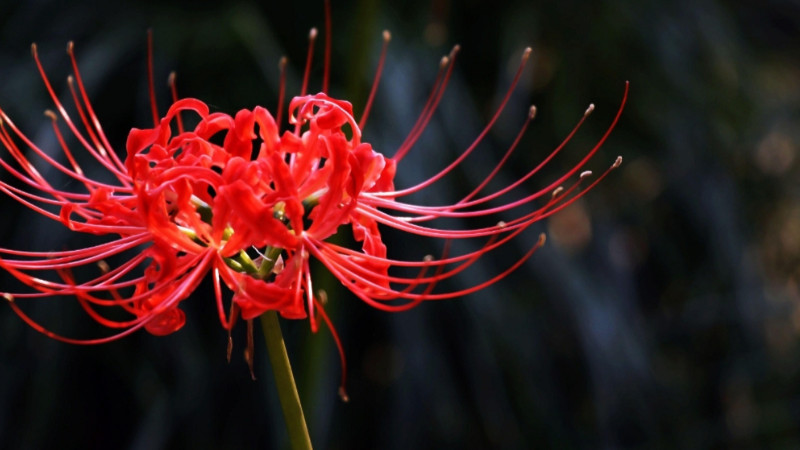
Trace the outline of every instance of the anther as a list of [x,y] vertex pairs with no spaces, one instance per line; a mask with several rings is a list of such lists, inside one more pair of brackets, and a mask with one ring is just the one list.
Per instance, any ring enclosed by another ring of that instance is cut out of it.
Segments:
[[537,108],[535,105],[531,105],[531,106],[529,109],[529,119],[533,120],[535,117],[537,112]]
[[391,34],[389,30],[384,30],[383,33],[383,39],[385,42],[389,42],[391,39]]
[[455,56],[460,50],[460,45],[458,44],[456,44],[452,49],[449,55],[449,56],[451,59],[455,57]]
[[346,392],[344,388],[345,387],[340,387],[338,393],[339,396],[342,401],[346,403],[349,402],[349,397]]
[[311,28],[310,32],[309,33],[309,40],[313,40],[312,41],[316,39],[318,32],[316,28]]
[[523,62],[527,60],[532,52],[532,48],[531,47],[527,47],[524,51],[521,58]]
[[323,306],[327,304],[328,302],[328,298],[327,293],[324,289],[320,289],[319,291],[318,289],[318,300]]
[[618,156],[612,166],[613,169],[617,168],[621,165],[623,160],[622,156]]
[[595,105],[594,104],[590,104],[586,110],[584,114],[585,117],[589,115],[594,111],[595,107]]
[[506,222],[503,221],[499,221],[496,225],[497,228],[502,229],[506,227],[507,226]]
[[69,41],[67,44],[67,49],[66,47],[67,54],[72,55],[74,50],[74,43],[73,41]]
[[537,246],[541,247],[542,246],[546,243],[546,237],[545,233],[541,233],[539,236],[537,244]]
[[551,196],[551,198],[554,198],[564,191],[564,190],[563,186],[560,186],[558,187],[552,191]]
[[280,70],[283,70],[288,64],[288,59],[286,56],[282,56],[279,61],[278,65]]
[[176,72],[175,71],[171,71],[168,77],[168,86],[172,87],[173,86],[175,85],[176,76]]
[[3,296],[6,300],[10,302],[14,302],[14,298],[11,294],[7,293],[4,293]]
[[51,119],[53,122],[57,121],[57,116],[55,112],[49,109],[48,109],[44,111],[44,115]]
[[36,57],[37,51],[37,45],[35,42],[31,44],[31,52],[34,57]]
[[424,256],[423,261],[427,263],[433,261],[434,258],[433,255],[432,255],[429,254]]
[[592,175],[592,171],[588,170],[583,172],[579,175],[580,180],[581,179],[588,177]]
[[443,56],[440,61],[440,69],[444,69],[449,63],[450,58],[447,56]]
[[101,272],[104,274],[108,273],[110,271],[110,267],[108,263],[104,260],[99,260],[101,261],[98,261],[97,265]]

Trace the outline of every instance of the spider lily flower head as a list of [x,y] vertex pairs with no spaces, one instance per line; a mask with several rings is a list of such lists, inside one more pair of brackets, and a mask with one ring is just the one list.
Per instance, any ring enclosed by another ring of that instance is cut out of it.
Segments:
[[[459,50],[457,46],[442,61],[431,95],[406,139],[390,157],[372,147],[362,135],[380,79],[390,35],[386,32],[373,86],[362,114],[357,120],[350,103],[327,94],[330,47],[327,39],[322,93],[306,94],[316,34],[312,29],[302,91],[288,103],[288,128],[281,130],[286,60],[281,61],[280,103],[274,114],[260,106],[231,115],[212,111],[199,99],[178,97],[172,76],[172,104],[163,118],[158,114],[152,84],[152,51],[148,51],[153,127],[130,130],[124,162],[106,138],[83,85],[72,44],[67,47],[74,74],[68,78],[75,117],[61,103],[44,71],[34,44],[32,55],[57,112],[47,112],[67,163],[61,163],[54,150],[40,148],[20,131],[4,111],[0,110],[0,143],[6,152],[0,164],[15,182],[0,180],[0,190],[26,207],[73,230],[107,237],[104,243],[80,249],[40,252],[0,248],[0,266],[30,288],[22,292],[2,292],[15,312],[38,331],[65,342],[89,344],[108,342],[142,328],[158,336],[179,330],[187,319],[179,307],[210,272],[221,326],[230,331],[238,317],[248,321],[271,309],[290,319],[308,318],[315,332],[319,316],[331,326],[312,280],[309,261],[315,258],[358,298],[383,311],[404,311],[425,301],[461,297],[495,283],[523,264],[544,242],[544,234],[521,258],[472,285],[449,291],[436,290],[437,284],[466,270],[479,258],[509,242],[532,225],[562,209],[586,193],[621,162],[621,157],[586,187],[579,186],[590,174],[584,167],[598,151],[619,119],[627,94],[607,131],[575,166],[541,190],[530,193],[524,184],[559,153],[593,109],[590,105],[563,143],[516,181],[489,193],[486,189],[518,145],[536,110],[532,106],[515,140],[483,182],[464,197],[442,207],[405,202],[408,195],[422,191],[454,170],[473,152],[497,122],[515,88],[531,51],[525,49],[517,73],[495,114],[469,147],[435,175],[413,186],[396,188],[394,179],[405,155],[414,148],[444,95]],[[109,336],[84,340],[55,334],[26,314],[19,300],[45,298],[57,295],[74,296],[92,320],[117,331]],[[481,246],[466,253],[405,260],[391,259],[380,233],[384,226],[436,240],[481,240]],[[510,216],[515,218],[484,227],[453,229],[437,226],[437,219]],[[78,189],[55,188],[36,166],[48,166],[71,178]],[[87,178],[81,164],[88,160],[111,176],[112,183]],[[355,249],[331,242],[330,238],[338,232],[348,233],[356,243]],[[93,277],[77,279],[76,268],[98,266]],[[126,310],[130,317],[124,320],[103,314],[107,308]],[[77,142],[78,155],[63,136],[62,124]],[[184,129],[184,118],[193,114],[196,126]],[[399,276],[394,269],[415,270],[415,276]],[[503,197],[527,192],[504,204]],[[44,271],[59,275],[57,280],[45,278]],[[105,262],[115,258],[123,260],[112,267]]]

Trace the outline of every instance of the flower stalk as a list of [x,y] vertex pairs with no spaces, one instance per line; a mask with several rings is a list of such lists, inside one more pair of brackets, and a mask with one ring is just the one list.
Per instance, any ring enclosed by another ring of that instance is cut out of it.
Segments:
[[290,363],[280,327],[277,312],[270,310],[261,315],[261,322],[280,402],[288,432],[292,450],[312,449],[311,443],[298,392],[294,379]]

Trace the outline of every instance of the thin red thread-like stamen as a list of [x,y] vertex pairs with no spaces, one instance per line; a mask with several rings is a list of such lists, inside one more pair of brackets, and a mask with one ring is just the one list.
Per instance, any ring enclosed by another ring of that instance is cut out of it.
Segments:
[[449,55],[442,58],[437,76],[437,81],[434,82],[433,88],[420,115],[405,139],[392,158],[394,160],[399,163],[416,142],[421,134],[427,126],[433,113],[435,112],[448,84],[460,46],[454,46]]
[[325,311],[323,306],[315,299],[314,302],[321,317],[322,317],[331,333],[338,351],[340,357],[341,371],[341,379],[339,391],[339,395],[344,402],[350,401],[345,389],[347,376],[347,367],[344,349],[339,336],[329,317]]
[[[90,119],[97,136],[101,141],[102,145],[97,146],[97,150],[102,158],[101,162],[106,161],[110,162],[117,170],[112,171],[116,174],[120,171],[122,176],[118,176],[121,182],[127,186],[129,181],[124,172],[124,165],[109,142],[102,128],[90,102],[81,77],[74,51],[74,45],[71,41],[68,46],[68,52],[80,95],[86,108],[89,120]],[[68,123],[70,118],[64,116],[63,111],[60,111]],[[76,133],[73,128],[73,132]]]
[[[31,49],[33,58],[46,89],[59,113],[64,119],[67,125],[83,147],[108,170],[113,173],[118,180],[123,183],[128,179],[127,174],[121,170],[117,163],[116,154],[111,149],[102,133],[98,134],[110,152],[105,152],[104,148],[99,149],[100,153],[99,155],[79,131],[56,94],[46,74],[39,58],[36,44],[32,44]],[[90,106],[86,101],[86,94],[79,73],[76,71],[75,75],[78,86],[85,101],[89,115],[90,115],[96,130],[101,131],[99,123]],[[20,139],[24,141],[26,145],[35,150],[38,148],[14,126],[12,121],[3,113],[2,115],[3,121],[8,123]],[[68,45],[68,50],[70,53],[74,70],[77,67],[72,50],[72,45]],[[109,160],[108,153],[112,154],[112,160]]]
[[282,57],[279,62],[279,67],[280,73],[278,95],[278,102],[276,110],[276,117],[275,122],[279,130],[281,126],[282,116],[284,106],[285,99],[286,77],[287,57]]
[[325,0],[324,4],[325,14],[325,35],[324,58],[323,80],[321,92],[328,93],[329,88],[330,70],[331,63],[332,27],[331,13],[330,0]]
[[158,128],[160,114],[159,116],[156,100],[154,81],[153,52],[153,33],[151,28],[147,34],[147,64],[148,90],[149,94],[151,111],[153,120],[153,126]]
[[316,38],[318,33],[316,28],[312,28],[309,33],[309,42],[307,54],[306,62],[300,94],[301,97],[306,95],[309,80],[311,69],[311,65],[313,60],[314,46]]
[[363,130],[370,112],[380,81],[385,62],[389,42],[391,39],[391,33],[387,30],[383,30],[383,43],[378,63],[369,96],[358,124],[359,128]]
[[[176,72],[171,72],[168,78],[168,83],[170,90],[173,103],[177,103],[179,98],[177,93],[176,80]],[[183,122],[179,111],[175,116],[177,122],[178,132],[180,134],[184,134]]]
[[[531,52],[530,48],[525,50],[516,74],[510,86],[493,116],[482,131],[469,147],[457,158],[449,165],[435,175],[416,185],[396,192],[396,195],[400,196],[419,191],[437,181],[456,167],[479,145],[497,121],[505,108],[522,74],[523,70]],[[413,145],[413,141],[410,145]]]

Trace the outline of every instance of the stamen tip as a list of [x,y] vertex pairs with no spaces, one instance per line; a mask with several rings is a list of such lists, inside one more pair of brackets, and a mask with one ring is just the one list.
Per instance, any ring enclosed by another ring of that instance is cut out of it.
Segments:
[[506,227],[507,226],[506,222],[502,221],[499,221],[496,225],[496,227],[502,229]]
[[593,103],[589,105],[584,114],[584,116],[588,116],[589,115],[594,111],[595,107],[595,106]]
[[546,235],[545,233],[541,233],[539,236],[537,244],[539,247],[543,246],[546,242]]
[[35,57],[37,52],[37,45],[35,42],[31,44],[31,51],[33,56]]
[[443,56],[440,61],[440,69],[444,69],[449,63],[450,59],[448,56]]
[[338,391],[338,394],[341,400],[346,403],[349,402],[349,396],[348,396],[344,387],[340,387]]
[[532,54],[532,48],[530,47],[526,47],[522,55],[522,61],[526,61],[530,56],[531,52]]
[[383,39],[385,42],[389,42],[391,39],[391,34],[389,30],[384,30],[382,34],[383,38]]
[[8,293],[3,293],[3,298],[4,298],[9,302],[14,302],[15,299],[14,299],[13,295],[12,295]]
[[564,190],[563,186],[560,186],[553,190],[553,191],[551,195],[552,198],[554,198],[560,194]]
[[74,41],[70,41],[67,43],[67,47],[66,50],[69,55],[72,55],[74,48]]
[[617,168],[621,165],[623,160],[622,156],[618,156],[612,166],[612,168]]
[[168,77],[168,85],[170,86],[174,86],[176,78],[176,73],[175,71],[171,71]]
[[423,261],[427,263],[433,261],[433,259],[434,259],[432,255],[429,254],[424,256]]
[[589,170],[582,172],[579,176],[580,179],[582,179],[586,177],[588,177],[592,175],[592,171],[590,170]]
[[104,260],[97,261],[97,265],[101,272],[104,274],[108,273],[110,271],[110,267],[108,263]]
[[450,53],[450,56],[451,58],[455,56],[460,50],[460,46],[459,44],[455,44]]
[[44,111],[44,115],[51,119],[52,121],[56,121],[57,120],[57,116],[55,112],[49,109],[48,109]]
[[537,108],[535,105],[531,105],[529,111],[529,119],[533,120],[535,117],[537,112]]
[[325,305],[328,303],[328,297],[327,293],[324,289],[320,289],[318,292],[318,299],[320,303],[320,304]]
[[315,28],[311,28],[310,32],[309,33],[309,40],[312,40],[316,39],[318,32],[319,31]]
[[282,56],[279,61],[278,65],[281,70],[285,69],[285,68],[288,64],[288,59],[286,56]]

